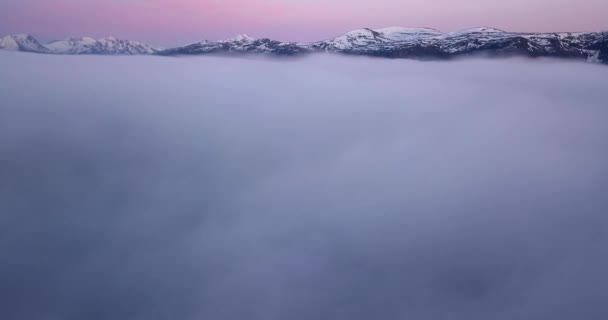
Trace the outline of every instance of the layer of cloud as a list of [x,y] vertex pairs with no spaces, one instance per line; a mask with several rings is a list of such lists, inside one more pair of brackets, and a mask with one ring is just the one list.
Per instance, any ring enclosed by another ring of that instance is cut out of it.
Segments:
[[51,56],[2,53],[0,61],[0,311],[1,319],[543,319],[606,319],[607,281],[608,145],[606,67],[573,63],[522,60],[433,62],[325,57],[321,56],[292,60],[263,60],[208,57],[192,58]]

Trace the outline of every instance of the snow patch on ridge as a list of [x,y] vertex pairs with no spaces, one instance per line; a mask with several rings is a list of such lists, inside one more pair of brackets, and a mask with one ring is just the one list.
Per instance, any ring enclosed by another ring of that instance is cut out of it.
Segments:
[[39,43],[35,38],[28,34],[17,34],[15,35],[8,35],[0,39],[0,49],[12,51],[20,51],[31,52],[44,53],[48,52],[48,49]]
[[120,40],[114,37],[108,37],[96,40],[89,37],[85,37],[81,38],[69,38],[64,40],[54,41],[46,45],[53,53],[64,54],[98,54],[119,55],[152,54],[156,52],[157,50],[145,44],[136,41]]

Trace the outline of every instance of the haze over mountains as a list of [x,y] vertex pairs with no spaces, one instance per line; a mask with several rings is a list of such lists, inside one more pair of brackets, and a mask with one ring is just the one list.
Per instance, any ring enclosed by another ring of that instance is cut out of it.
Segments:
[[118,39],[111,37],[96,40],[88,37],[68,39],[42,44],[30,35],[10,35],[0,39],[0,49],[51,54],[154,55],[176,56],[183,55],[228,54],[263,54],[281,56],[289,56],[319,52],[328,52],[344,54],[393,58],[409,58],[426,60],[445,59],[465,56],[480,55],[497,57],[508,56],[547,57],[577,59],[592,62],[608,63],[608,32],[517,33],[483,27],[445,33],[431,28],[414,28],[390,27],[376,30],[367,28],[352,31],[331,39],[313,42],[282,42],[266,38],[258,39],[242,35],[230,39],[217,41],[203,41],[184,46],[166,49],[155,48],[140,42]]

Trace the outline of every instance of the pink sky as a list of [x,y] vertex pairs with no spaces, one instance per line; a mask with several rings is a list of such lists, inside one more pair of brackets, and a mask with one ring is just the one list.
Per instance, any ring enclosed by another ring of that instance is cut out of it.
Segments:
[[96,37],[112,35],[118,37],[145,41],[158,45],[175,45],[206,39],[214,40],[233,36],[242,32],[257,37],[267,37],[288,41],[320,40],[362,27],[383,27],[396,25],[410,27],[430,27],[445,31],[480,26],[489,26],[514,31],[589,31],[608,30],[608,0],[523,0],[501,1],[463,0],[262,0],[255,1],[241,0],[0,0],[0,34],[21,33],[30,33],[44,40],[86,35]]

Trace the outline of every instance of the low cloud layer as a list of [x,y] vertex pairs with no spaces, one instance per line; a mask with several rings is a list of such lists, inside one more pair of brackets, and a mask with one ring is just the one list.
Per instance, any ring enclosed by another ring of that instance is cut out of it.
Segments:
[[213,57],[190,58],[55,56],[0,53],[0,301],[0,319],[332,319],[608,319],[608,252],[608,146],[607,69],[602,66],[549,61],[507,60],[425,62],[320,56],[293,60],[263,60]]

